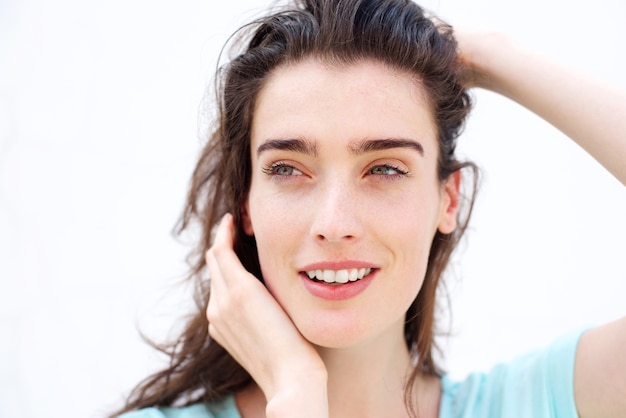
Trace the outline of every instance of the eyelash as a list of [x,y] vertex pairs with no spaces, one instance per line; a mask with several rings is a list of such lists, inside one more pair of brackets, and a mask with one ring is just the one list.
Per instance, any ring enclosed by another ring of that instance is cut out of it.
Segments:
[[[367,171],[372,175],[374,175],[382,177],[389,177],[393,178],[402,177],[408,175],[409,173],[408,171],[400,169],[398,166],[396,166],[389,164],[381,164],[372,167]],[[392,170],[396,172],[396,174],[377,174],[373,173],[373,170],[379,168],[383,168],[387,170]]]
[[[386,180],[391,180],[406,176],[409,172],[400,168],[397,166],[389,164],[380,164],[372,167],[368,170],[368,174],[382,178]],[[286,177],[302,175],[301,171],[291,165],[281,162],[277,162],[262,168],[262,172],[267,175],[273,177]],[[381,168],[397,172],[393,174],[379,174],[373,173],[373,170]],[[290,174],[280,174],[278,171],[282,169],[286,169],[290,170]],[[301,174],[294,174],[294,172],[298,172]]]
[[[271,176],[282,177],[286,177],[294,175],[293,172],[296,171],[302,173],[298,169],[289,164],[278,162],[262,168],[262,172],[267,175]],[[281,169],[290,169],[292,173],[288,174],[279,174],[277,171]]]

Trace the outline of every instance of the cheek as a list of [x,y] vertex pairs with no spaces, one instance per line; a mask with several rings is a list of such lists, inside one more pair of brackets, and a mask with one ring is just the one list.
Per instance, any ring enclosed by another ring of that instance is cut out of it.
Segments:
[[407,193],[397,198],[378,205],[371,205],[369,220],[372,225],[379,225],[378,230],[381,235],[386,235],[395,240],[394,245],[405,249],[407,253],[417,253],[428,252],[438,225],[438,217],[439,198],[436,193],[428,193],[416,194]]
[[[261,273],[266,286],[270,292],[276,297],[274,290],[279,287],[276,282],[276,278],[284,277],[280,273],[281,269],[280,260],[286,258],[284,252],[288,247],[283,245],[288,241],[282,232],[276,230],[271,226],[276,226],[271,221],[267,223],[259,222],[254,223],[254,229],[259,261],[261,269]],[[271,231],[277,231],[272,235]]]
[[260,265],[265,278],[275,276],[275,270],[285,268],[291,255],[299,245],[305,233],[301,220],[299,221],[299,209],[283,199],[279,199],[274,196],[267,197],[251,194],[249,202],[249,215],[257,246]]
[[383,242],[393,257],[394,275],[397,279],[398,287],[403,288],[411,302],[420,289],[426,272],[432,242],[437,230],[438,222],[437,201],[434,195],[407,198],[404,205],[389,206],[385,222],[377,222],[380,226],[377,231],[378,236],[377,241]]

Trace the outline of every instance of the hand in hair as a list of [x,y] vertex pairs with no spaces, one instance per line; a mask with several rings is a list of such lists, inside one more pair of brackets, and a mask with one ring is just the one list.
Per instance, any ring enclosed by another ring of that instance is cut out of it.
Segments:
[[497,33],[455,30],[455,37],[458,43],[459,57],[465,69],[466,87],[482,87],[503,95],[532,111],[568,136],[584,149],[621,182],[626,185],[626,119],[626,92],[582,74],[526,49],[505,35]]
[[[567,135],[598,161],[622,183],[626,184],[626,93],[560,65],[547,58],[531,53],[503,35],[486,33],[473,33],[458,31],[456,35],[460,51],[460,58],[466,69],[468,86],[486,88],[510,98],[534,112]],[[581,337],[576,356],[574,387],[577,408],[581,418],[594,417],[626,417],[626,316],[618,320],[588,331]]]
[[326,383],[326,369],[321,359],[310,343],[303,338],[287,315],[265,287],[252,275],[244,269],[233,250],[233,220],[231,215],[226,215],[218,226],[214,244],[205,256],[211,274],[210,285],[211,294],[207,310],[210,336],[220,344],[247,370],[263,392],[267,401],[266,413],[268,417],[323,417],[328,415]]

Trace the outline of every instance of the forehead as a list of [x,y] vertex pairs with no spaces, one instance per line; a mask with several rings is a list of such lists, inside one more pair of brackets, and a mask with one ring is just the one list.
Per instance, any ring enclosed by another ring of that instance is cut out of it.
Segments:
[[314,140],[322,139],[355,141],[366,138],[405,137],[418,137],[422,142],[435,141],[436,131],[432,109],[425,90],[418,77],[374,61],[361,61],[348,65],[333,65],[314,59],[308,59],[301,62],[280,67],[274,70],[259,93],[255,104],[251,134],[253,147],[265,138],[280,137],[304,137]]

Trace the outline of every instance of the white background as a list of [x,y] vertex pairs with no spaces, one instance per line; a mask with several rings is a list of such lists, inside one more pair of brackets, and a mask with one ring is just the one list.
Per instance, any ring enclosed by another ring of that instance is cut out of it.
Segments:
[[[1,0],[0,11],[0,417],[99,417],[120,404],[123,394],[164,360],[139,339],[138,326],[157,341],[169,336],[174,319],[190,310],[185,288],[175,284],[184,276],[186,247],[169,235],[182,206],[191,169],[202,141],[197,118],[205,88],[210,82],[219,48],[233,30],[265,8],[267,1],[236,1],[223,6],[209,0],[155,1]],[[461,140],[461,151],[483,168],[484,179],[468,239],[450,277],[453,311],[452,337],[445,341],[446,366],[455,378],[473,370],[487,370],[491,365],[545,344],[568,331],[617,318],[625,313],[626,276],[624,234],[626,230],[626,189],[568,139],[524,109],[491,93],[477,92],[477,106]],[[455,25],[505,30],[531,47],[624,89],[626,69],[626,5],[619,0],[569,1],[431,0],[423,4]]]

